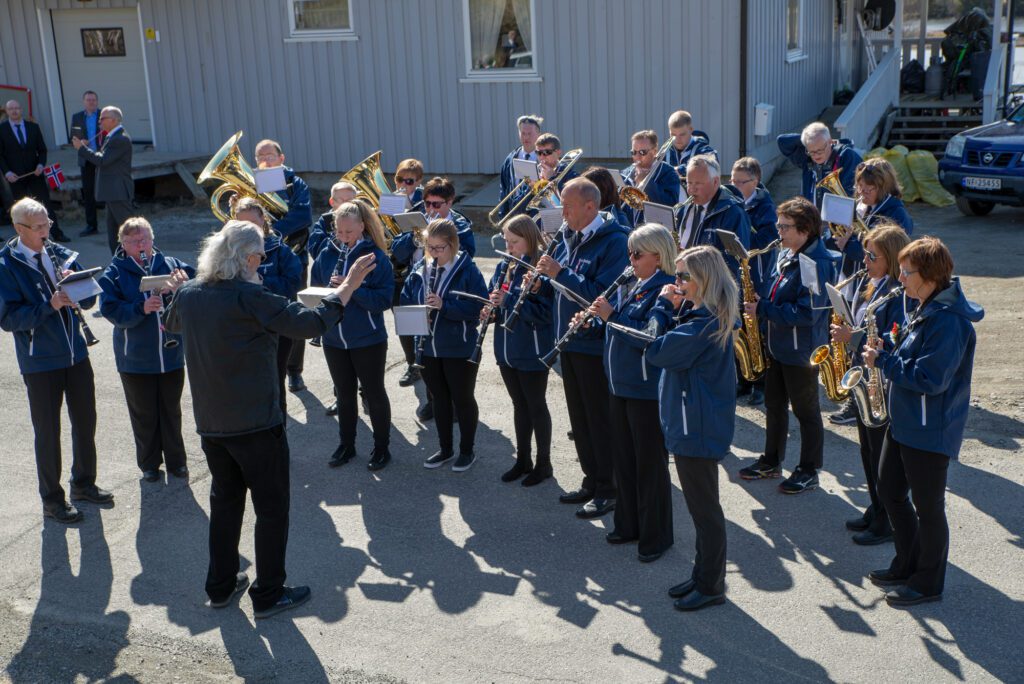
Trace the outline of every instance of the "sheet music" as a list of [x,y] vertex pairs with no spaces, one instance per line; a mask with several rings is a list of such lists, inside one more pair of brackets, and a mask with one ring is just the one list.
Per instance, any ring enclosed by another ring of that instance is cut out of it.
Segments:
[[535,181],[539,179],[538,162],[527,159],[514,158],[512,161],[513,167],[513,175],[517,181],[526,178]]
[[834,310],[843,320],[849,327],[854,327],[854,317],[850,309],[847,301],[840,291],[835,288],[831,283],[826,283],[826,290]]
[[381,194],[379,212],[382,215],[394,216],[408,211],[410,207],[408,196],[396,193]]
[[645,223],[656,223],[661,225],[670,231],[674,230],[675,216],[672,207],[662,204],[647,201],[643,203],[644,219]]
[[820,295],[821,291],[819,282],[816,262],[812,259],[804,254],[799,254],[799,266],[803,285],[809,289],[815,295]]
[[394,315],[396,334],[403,336],[409,336],[426,335],[430,332],[428,315],[429,309],[424,305],[394,306],[392,310]]
[[265,169],[260,169],[254,170],[254,178],[256,185],[257,193],[262,194],[281,191],[287,188],[283,166],[278,166]]
[[326,287],[317,287],[309,287],[297,293],[298,300],[305,306],[309,308],[314,308],[318,306],[325,297],[334,293],[334,289]]
[[159,291],[167,287],[173,275],[168,274],[166,275],[144,276],[140,282],[139,291],[142,292]]
[[839,225],[848,226],[852,225],[855,211],[856,203],[853,198],[845,197],[830,193],[825,193],[822,198],[822,205],[821,212],[823,222]]
[[557,232],[563,223],[563,217],[561,208],[544,208],[539,211],[538,217],[540,220],[541,228],[544,233],[553,234]]
[[400,229],[404,231],[419,230],[426,228],[427,224],[426,218],[421,212],[406,212],[393,215],[393,217]]

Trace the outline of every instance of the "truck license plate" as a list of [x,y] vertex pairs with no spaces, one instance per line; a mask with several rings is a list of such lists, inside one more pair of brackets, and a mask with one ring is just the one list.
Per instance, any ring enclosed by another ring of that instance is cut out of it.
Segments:
[[964,177],[963,180],[963,186],[966,188],[984,190],[997,190],[1001,189],[1001,180],[1000,178]]

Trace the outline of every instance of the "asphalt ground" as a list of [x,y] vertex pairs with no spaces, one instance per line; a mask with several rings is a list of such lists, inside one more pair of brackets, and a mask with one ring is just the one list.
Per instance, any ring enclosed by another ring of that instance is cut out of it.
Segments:
[[[868,502],[854,426],[827,426],[821,489],[794,497],[781,495],[773,482],[740,482],[735,473],[761,452],[763,409],[739,406],[733,452],[722,464],[721,490],[729,540],[727,605],[692,614],[675,612],[665,590],[689,576],[695,537],[674,473],[675,545],[656,563],[640,564],[633,545],[609,546],[603,539],[611,520],[579,521],[556,497],[580,483],[559,378],[552,374],[547,395],[554,419],[554,478],[531,490],[498,479],[514,458],[511,408],[491,354],[486,354],[476,385],[481,417],[475,466],[466,473],[424,470],[421,461],[437,447],[433,424],[420,425],[413,416],[424,386],[397,387],[404,366],[397,342],[389,348],[387,382],[393,409],[392,464],[376,475],[364,469],[371,445],[367,419],[361,416],[358,459],[335,471],[325,465],[337,442],[337,423],[323,414],[332,394],[321,351],[307,348],[305,379],[310,391],[289,396],[292,504],[288,560],[289,582],[313,587],[312,601],[293,611],[256,623],[248,597],[220,612],[205,607],[209,476],[196,436],[188,387],[182,400],[191,480],[140,481],[121,385],[114,367],[109,323],[89,318],[102,343],[91,349],[99,422],[99,484],[117,495],[112,509],[83,504],[86,522],[68,528],[41,518],[26,395],[8,333],[0,336],[0,469],[4,490],[0,505],[0,676],[14,682],[511,681],[1022,681],[1024,481],[1024,353],[1021,348],[1024,247],[1022,210],[1000,208],[981,220],[917,204],[912,209],[920,233],[936,234],[951,243],[967,293],[987,308],[979,332],[972,407],[961,461],[950,468],[947,504],[952,538],[944,600],[909,610],[891,609],[865,575],[889,563],[892,545],[863,548],[853,545],[843,524]],[[193,260],[199,237],[214,224],[206,209],[165,205],[151,212],[159,247]],[[86,265],[108,263],[104,239],[75,239]],[[243,564],[254,578],[251,508],[240,540]],[[497,263],[481,230],[479,266],[488,274]],[[794,175],[785,173],[772,184],[777,197],[792,194]],[[794,466],[800,438],[793,434],[785,467]],[[82,223],[67,219],[64,231],[76,235]],[[65,474],[71,443],[65,419]]]

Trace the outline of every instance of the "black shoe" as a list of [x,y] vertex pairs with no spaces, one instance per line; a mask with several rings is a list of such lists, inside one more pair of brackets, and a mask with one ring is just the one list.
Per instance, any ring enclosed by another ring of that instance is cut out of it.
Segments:
[[638,537],[626,537],[613,530],[606,534],[606,540],[608,544],[617,545],[624,544],[638,541]]
[[559,496],[559,502],[567,504],[582,504],[590,501],[593,497],[593,492],[587,489],[580,487],[580,488],[563,494]]
[[328,463],[329,467],[333,468],[342,466],[351,460],[356,456],[356,451],[353,446],[339,445],[333,453]]
[[467,454],[460,454],[456,461],[452,464],[451,469],[454,472],[463,472],[469,469],[475,462],[476,459],[474,451]]
[[161,478],[161,473],[159,469],[153,470],[147,470],[143,471],[142,475],[144,480],[151,483],[159,481]]
[[855,532],[860,532],[868,529],[871,522],[869,515],[871,509],[869,508],[863,515],[856,518],[850,519],[845,522],[845,526],[847,530]]
[[288,379],[288,385],[287,387],[288,391],[294,393],[306,390],[307,388],[303,380],[301,373],[296,371],[290,371],[287,373]]
[[92,235],[98,234],[98,230],[96,227],[88,226],[77,235],[80,237],[86,237]]
[[50,238],[58,242],[65,243],[70,241],[70,239],[60,228],[55,227],[50,230]]
[[421,379],[421,373],[419,369],[412,366],[408,365],[405,371],[399,380],[399,385],[402,387],[412,386]]
[[390,462],[391,458],[390,452],[387,448],[379,449],[375,448],[371,453],[371,457],[367,464],[367,469],[371,471],[377,471],[383,469]]
[[664,552],[662,551],[651,553],[638,553],[637,557],[639,561],[644,563],[648,563],[656,561],[661,558]]
[[908,578],[904,577],[898,576],[889,569],[883,569],[873,570],[869,572],[868,579],[877,586],[882,587],[890,587],[904,585]]
[[327,407],[325,411],[325,415],[333,417],[338,415],[338,402],[335,400],[332,404]]
[[829,415],[830,422],[837,425],[856,423],[857,415],[857,410],[855,404],[850,398],[838,411]]
[[113,494],[94,485],[80,489],[71,488],[71,501],[85,501],[101,505],[113,503],[114,499]]
[[236,584],[230,595],[224,599],[215,601],[211,598],[207,603],[211,608],[220,609],[227,607],[234,599],[248,588],[249,584],[249,580],[247,576],[243,571],[236,574]]
[[751,465],[741,469],[738,474],[743,480],[773,479],[781,476],[781,467],[778,465],[772,465],[763,460],[763,455]]
[[724,604],[725,600],[724,594],[714,595],[706,595],[695,589],[694,589],[674,602],[674,607],[678,610],[686,612],[699,610],[710,606]]
[[810,490],[816,489],[820,483],[816,471],[807,470],[797,467],[790,476],[783,481],[779,486],[779,490],[786,494],[798,494]]
[[425,468],[432,469],[439,468],[449,461],[455,458],[454,453],[441,451],[438,451],[426,459],[423,464]]
[[567,431],[567,437],[569,441],[574,441],[574,434],[572,430]]
[[750,394],[752,390],[752,384],[742,380],[736,383],[736,398],[740,397],[745,396]]
[[871,546],[893,541],[893,536],[890,530],[881,534],[869,529],[857,533],[852,536],[852,541],[856,544],[863,546]]
[[532,472],[532,465],[525,464],[517,460],[517,462],[508,470],[501,475],[501,481],[506,483],[515,481],[525,474]]
[[286,610],[294,608],[308,601],[311,595],[311,589],[307,586],[300,586],[296,587],[284,587],[284,592],[279,600],[273,605],[265,609],[254,611],[254,618],[259,619],[267,618]]
[[672,587],[668,591],[668,593],[671,598],[681,598],[692,592],[696,589],[696,582],[692,578]]
[[184,479],[189,477],[189,470],[187,466],[183,465],[172,469],[170,469],[170,473],[174,476],[178,478]]
[[583,519],[593,519],[604,515],[614,510],[615,506],[615,499],[595,499],[590,500],[576,511],[576,516]]
[[44,517],[53,519],[63,524],[71,524],[80,522],[84,519],[84,515],[72,505],[62,501],[60,504],[44,506]]
[[531,487],[539,484],[545,480],[551,478],[553,474],[553,470],[550,464],[535,466],[532,471],[523,478],[521,485],[525,487]]
[[322,347],[322,338],[318,336],[310,339],[308,344],[313,347],[320,348]]
[[896,588],[888,592],[885,596],[886,603],[893,607],[906,607],[928,602],[941,600],[942,594],[925,595],[907,586],[903,585]]
[[428,402],[416,410],[416,418],[422,422],[428,422],[434,418],[434,414],[432,402]]
[[764,404],[764,394],[762,390],[755,386],[751,391],[749,399],[747,401],[747,406],[758,406]]

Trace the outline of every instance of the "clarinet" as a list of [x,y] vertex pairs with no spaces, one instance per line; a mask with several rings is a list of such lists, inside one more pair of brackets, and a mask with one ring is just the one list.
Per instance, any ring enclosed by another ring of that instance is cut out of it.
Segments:
[[[92,332],[78,303],[72,302],[71,308],[73,315],[77,317],[87,346],[95,346],[99,341]],[[48,239],[44,241],[44,248],[53,268],[55,278],[61,279],[62,270],[60,268],[59,263],[53,250],[53,243]],[[43,274],[45,278],[47,274]],[[59,292],[59,284],[57,288]]]
[[[482,353],[482,346],[490,323],[495,314],[495,307],[492,305],[488,305],[488,314],[482,324],[475,347],[468,360],[470,363],[479,364]],[[504,285],[511,283],[516,269],[510,264],[508,259],[504,259],[500,265],[505,267],[497,281],[492,294],[500,292]]]
[[[160,331],[164,338],[163,347],[166,349],[171,349],[178,346],[178,341],[174,339],[167,337],[167,333],[164,325],[163,316],[163,295],[161,294],[161,300],[162,306],[161,310],[157,312],[157,318]],[[152,275],[151,268],[151,264],[145,250],[140,251],[140,259],[142,263],[142,267],[146,275]],[[150,296],[153,294],[150,290],[146,295]]]
[[[332,237],[331,242],[335,244],[339,250],[339,256],[328,284],[336,277],[343,275],[342,270],[346,259],[350,250],[349,246],[345,243],[338,243],[336,239]],[[321,336],[316,336],[310,340],[310,345],[316,347],[322,347],[322,340]]]
[[[533,294],[531,281],[531,288],[523,289],[512,310],[501,325],[507,331],[512,332],[512,329],[517,321],[524,301]],[[557,246],[564,241],[563,233],[560,231],[551,241],[545,249],[542,256],[552,256]]]
[[[552,368],[560,353],[575,336],[581,330],[594,319],[595,315],[586,310],[575,323],[569,326],[565,334],[556,342],[554,347],[548,354],[541,358],[541,362],[548,368]],[[604,292],[598,296],[606,299],[620,287],[624,285],[634,277],[633,267],[627,267]]]
[[[423,370],[422,359],[426,338],[432,334],[432,332],[426,335],[419,336],[415,353],[415,359],[412,367],[418,370]],[[435,291],[441,268],[440,270],[435,261],[427,289],[424,291],[424,303],[428,295]],[[432,331],[435,318],[435,310],[431,310],[428,314],[428,329]],[[426,268],[426,262],[424,262],[424,268]]]

